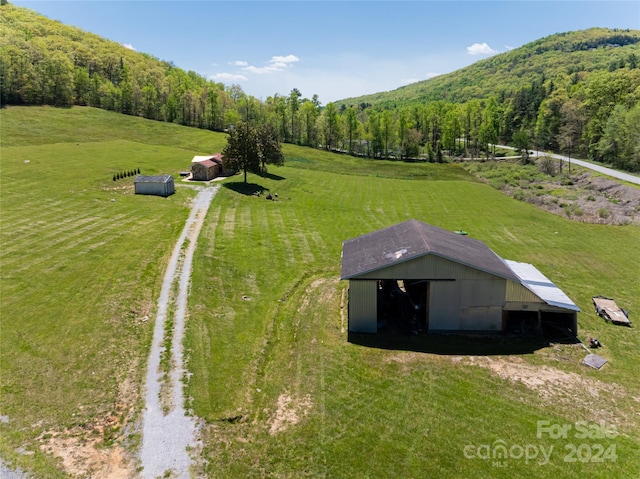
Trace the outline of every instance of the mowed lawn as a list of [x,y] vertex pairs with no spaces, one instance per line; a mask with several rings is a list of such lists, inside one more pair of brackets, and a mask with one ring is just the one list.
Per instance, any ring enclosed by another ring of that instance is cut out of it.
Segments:
[[[190,303],[187,344],[192,375],[188,388],[194,412],[208,421],[205,433],[206,472],[212,477],[572,477],[635,477],[640,469],[637,363],[640,359],[637,330],[607,325],[592,312],[591,295],[610,294],[633,313],[639,307],[640,228],[586,225],[555,216],[511,199],[466,175],[456,165],[424,165],[358,160],[287,146],[288,166],[272,169],[269,179],[250,175],[249,182],[278,194],[276,202],[239,193],[239,179],[229,179],[214,201],[199,243]],[[533,263],[559,285],[583,310],[579,317],[581,339],[596,335],[605,346],[600,353],[610,361],[600,372],[581,365],[585,351],[577,345],[553,345],[523,354],[498,354],[511,347],[500,340],[435,338],[402,338],[398,344],[361,340],[348,342],[345,314],[340,307],[346,282],[339,282],[341,241],[411,218],[453,230],[464,229],[506,258]],[[566,373],[537,390],[498,376],[459,357],[463,353],[492,353],[491,360],[522,365],[524,371],[541,369]],[[575,430],[564,439],[537,438],[537,420],[560,424],[604,422],[615,426],[620,434],[614,439],[579,439]],[[465,457],[465,446],[497,445],[517,446],[507,462]],[[518,458],[518,446],[555,447],[548,464],[540,456],[534,459]],[[601,462],[596,455],[599,445],[618,454]],[[582,445],[580,460],[571,463],[571,444]]]
[[[69,436],[80,436],[89,441],[102,438],[104,446],[123,437],[126,424],[136,421],[140,407],[140,387],[145,371],[157,299],[165,266],[188,214],[188,204],[195,191],[179,187],[170,199],[133,195],[133,177],[114,182],[111,177],[118,172],[140,168],[143,174],[175,173],[188,168],[192,155],[204,153],[224,142],[224,136],[90,109],[12,108],[0,111],[1,162],[0,167],[0,416],[0,458],[35,473],[35,477],[57,477],[60,461],[42,453],[38,445],[69,428]],[[191,145],[191,150],[171,146],[176,129],[184,135],[182,146]],[[128,438],[135,449],[135,429],[127,426],[132,435]]]
[[[217,477],[637,477],[640,471],[639,384],[636,371],[640,356],[637,329],[610,326],[593,314],[591,295],[612,295],[635,316],[640,306],[640,228],[581,225],[508,198],[474,179],[456,165],[433,165],[364,160],[286,145],[287,166],[271,169],[267,178],[249,175],[252,185],[278,194],[276,201],[244,194],[240,176],[226,180],[211,206],[195,257],[185,344],[191,376],[187,388],[191,410],[204,419],[202,475]],[[141,408],[140,390],[152,331],[153,312],[166,262],[185,220],[192,191],[182,187],[169,199],[133,196],[131,179],[112,182],[114,172],[140,167],[143,173],[176,173],[187,168],[191,155],[220,151],[225,136],[91,109],[13,108],[0,111],[0,270],[0,416],[0,457],[44,477],[63,477],[58,461],[37,446],[65,428],[104,436],[104,448],[115,440],[134,453],[139,440],[133,427]],[[402,221],[412,217],[447,229],[464,229],[505,258],[534,263],[584,309],[579,316],[580,337],[597,336],[605,346],[598,352],[610,361],[600,372],[579,364],[586,353],[576,345],[537,346],[475,338],[407,337],[390,344],[360,337],[348,342],[345,311],[340,310],[347,284],[339,281],[341,241]],[[617,437],[588,439],[536,437],[538,419],[555,424],[604,421],[617,427]],[[488,364],[515,364],[523,371],[554,371],[557,377],[538,390],[494,373]],[[482,459],[483,446],[515,448],[507,460]],[[549,459],[517,457],[519,445],[553,450]],[[585,445],[577,462],[572,462],[570,444]],[[598,445],[617,454],[593,458]],[[93,428],[113,416],[108,429]]]

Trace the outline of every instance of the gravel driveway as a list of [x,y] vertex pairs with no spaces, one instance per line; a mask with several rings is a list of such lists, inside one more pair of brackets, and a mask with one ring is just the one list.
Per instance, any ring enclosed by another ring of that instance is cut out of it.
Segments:
[[[192,261],[197,239],[211,202],[218,190],[220,185],[201,189],[193,201],[191,213],[175,246],[166,271],[158,303],[153,339],[149,360],[146,381],[145,407],[143,413],[143,436],[140,457],[143,478],[171,477],[176,478],[189,478],[189,468],[192,462],[188,451],[197,447],[198,443],[196,435],[197,429],[195,418],[186,415],[184,407],[183,384],[182,380],[186,372],[183,367],[183,348],[182,344]],[[163,399],[161,400],[161,387],[163,383],[163,375],[160,369],[160,361],[164,336],[165,324],[169,311],[173,312],[174,327],[171,346],[171,369],[167,394],[163,391]],[[177,285],[177,293],[172,293]]]

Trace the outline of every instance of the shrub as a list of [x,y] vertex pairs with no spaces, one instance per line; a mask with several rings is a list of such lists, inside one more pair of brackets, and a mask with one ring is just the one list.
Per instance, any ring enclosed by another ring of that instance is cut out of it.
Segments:
[[564,210],[566,215],[570,217],[573,216],[581,216],[584,214],[583,210],[576,205],[574,204],[566,204],[562,206]]
[[582,216],[584,213],[580,207],[574,203],[570,203],[572,204],[566,204],[562,206],[566,215],[569,216]]
[[570,186],[574,184],[571,178],[567,177],[568,176],[563,176],[560,181],[561,185],[568,186]]
[[605,219],[609,217],[610,215],[610,213],[608,209],[606,208],[599,208],[597,214],[598,212],[598,216],[602,219]]
[[550,176],[555,176],[557,172],[556,165],[552,158],[548,157],[542,157],[538,162],[538,168],[541,172]]

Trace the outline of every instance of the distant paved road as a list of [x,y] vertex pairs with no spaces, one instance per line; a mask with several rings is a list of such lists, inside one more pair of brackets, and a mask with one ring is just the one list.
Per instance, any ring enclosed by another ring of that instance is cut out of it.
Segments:
[[[548,153],[535,150],[532,150],[536,156],[546,156],[567,161],[571,160],[571,163],[587,168],[591,169],[600,173],[632,183],[640,185],[640,177],[629,173],[622,172],[598,165],[582,160],[571,158],[561,155],[552,153]],[[503,145],[495,145],[498,147],[512,150],[516,150],[516,148]]]

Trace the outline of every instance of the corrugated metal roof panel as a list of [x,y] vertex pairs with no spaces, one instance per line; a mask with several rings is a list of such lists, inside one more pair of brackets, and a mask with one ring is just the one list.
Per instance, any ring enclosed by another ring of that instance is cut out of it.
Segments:
[[563,308],[579,312],[580,308],[575,305],[567,295],[531,264],[518,262],[509,260],[504,261],[518,277],[522,285],[524,286],[549,305]]
[[165,183],[171,180],[173,176],[169,175],[147,176],[139,175],[135,177],[134,183]]

